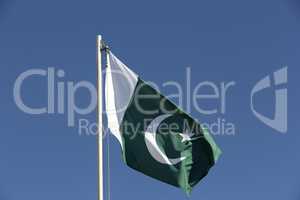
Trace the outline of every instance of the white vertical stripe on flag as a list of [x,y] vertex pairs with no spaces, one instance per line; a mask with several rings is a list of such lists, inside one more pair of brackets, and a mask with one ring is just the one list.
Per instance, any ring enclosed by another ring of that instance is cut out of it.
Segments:
[[132,71],[115,56],[109,51],[109,59],[107,60],[108,64],[106,69],[105,90],[106,110],[108,121],[108,126],[113,135],[117,138],[123,148],[122,140],[122,136],[119,129],[126,110],[129,104],[135,89],[136,85],[138,81],[138,76]]

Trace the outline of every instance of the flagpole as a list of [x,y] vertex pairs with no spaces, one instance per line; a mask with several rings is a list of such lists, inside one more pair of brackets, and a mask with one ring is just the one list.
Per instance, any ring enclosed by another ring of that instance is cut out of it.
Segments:
[[103,197],[104,186],[103,183],[103,127],[102,129],[103,125],[102,115],[103,111],[102,102],[102,59],[101,51],[102,45],[102,36],[98,34],[97,39],[97,76],[98,84],[98,110],[97,114],[98,124],[98,135],[97,139],[98,145],[98,191],[98,200],[104,200]]

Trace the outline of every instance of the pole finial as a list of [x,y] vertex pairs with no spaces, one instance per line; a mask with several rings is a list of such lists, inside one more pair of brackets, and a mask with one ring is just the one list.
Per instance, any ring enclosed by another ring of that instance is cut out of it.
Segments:
[[97,46],[100,50],[102,47],[102,36],[101,35],[97,35]]
[[97,44],[98,48],[102,51],[108,51],[109,49],[108,45],[106,45],[106,44],[102,38],[102,35],[97,35]]

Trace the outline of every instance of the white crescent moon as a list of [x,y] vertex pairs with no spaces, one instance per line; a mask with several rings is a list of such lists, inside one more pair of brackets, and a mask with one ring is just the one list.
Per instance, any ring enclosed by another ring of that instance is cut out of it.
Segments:
[[184,160],[186,158],[184,157],[176,158],[172,159],[167,157],[167,155],[163,152],[161,150],[156,141],[156,133],[159,126],[162,121],[167,118],[171,116],[170,114],[165,114],[161,115],[152,120],[152,121],[148,126],[145,132],[145,142],[148,150],[152,157],[157,161],[163,164],[174,165]]

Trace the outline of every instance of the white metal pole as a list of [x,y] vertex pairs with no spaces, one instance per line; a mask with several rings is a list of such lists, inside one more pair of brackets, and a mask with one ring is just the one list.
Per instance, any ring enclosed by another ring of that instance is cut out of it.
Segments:
[[98,34],[97,39],[97,65],[98,93],[98,111],[97,115],[98,121],[98,138],[97,136],[98,144],[98,188],[99,191],[98,196],[98,200],[104,200],[103,191],[104,187],[103,182],[103,131],[102,127],[103,127],[102,115],[103,111],[102,102],[103,98],[102,97],[102,61],[101,56],[102,40],[102,36]]

